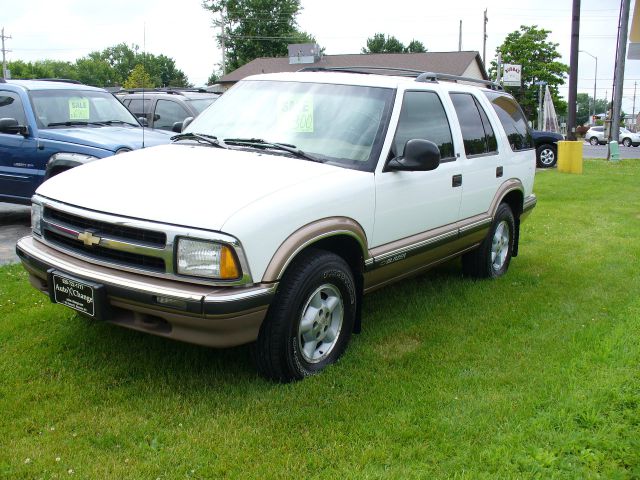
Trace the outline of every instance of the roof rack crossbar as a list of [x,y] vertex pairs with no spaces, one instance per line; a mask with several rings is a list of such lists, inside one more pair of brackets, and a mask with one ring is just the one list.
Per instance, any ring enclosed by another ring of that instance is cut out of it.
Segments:
[[436,83],[440,80],[459,82],[463,82],[479,84],[483,85],[493,90],[503,90],[503,87],[499,84],[490,80],[479,79],[448,74],[432,72],[424,72],[417,76],[416,81],[419,82],[431,82]]
[[154,87],[150,88],[123,88],[115,93],[140,93],[145,92],[153,93],[155,92],[160,93],[181,94],[190,92],[207,93],[212,93],[203,88],[175,87]]
[[330,72],[353,73],[368,74],[381,72],[383,71],[392,72],[392,75],[414,77],[424,72],[423,71],[411,69],[374,66],[346,66],[342,67],[305,67],[297,71],[300,72],[316,72],[323,71]]

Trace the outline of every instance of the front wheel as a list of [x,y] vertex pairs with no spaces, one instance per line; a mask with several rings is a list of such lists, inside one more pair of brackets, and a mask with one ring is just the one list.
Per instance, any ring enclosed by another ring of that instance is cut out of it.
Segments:
[[509,205],[505,203],[501,203],[498,208],[488,235],[483,241],[478,248],[463,255],[463,270],[465,275],[477,278],[496,278],[505,274],[508,269],[512,255],[514,243],[515,222],[513,214]]
[[591,145],[593,146],[597,146],[599,143],[599,141],[597,137],[591,137],[590,142]]
[[627,138],[624,138],[622,142],[622,144],[626,147],[630,147],[632,143],[631,139]]
[[556,165],[557,161],[557,155],[556,150],[553,146],[548,144],[544,144],[537,148],[537,161],[539,168],[550,168]]
[[336,362],[347,347],[355,321],[357,299],[355,283],[351,269],[342,258],[330,252],[319,250],[310,250],[301,254],[286,271],[279,286],[277,294],[261,327],[256,345],[256,361],[259,372],[268,379],[280,382],[299,380],[319,372],[329,365]]

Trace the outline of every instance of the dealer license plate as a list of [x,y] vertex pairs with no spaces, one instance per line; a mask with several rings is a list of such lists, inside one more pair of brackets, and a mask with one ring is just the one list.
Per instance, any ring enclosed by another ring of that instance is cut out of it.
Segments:
[[56,303],[62,304],[92,317],[96,317],[96,294],[94,286],[69,278],[53,271],[51,276],[52,284],[52,291],[51,299]]

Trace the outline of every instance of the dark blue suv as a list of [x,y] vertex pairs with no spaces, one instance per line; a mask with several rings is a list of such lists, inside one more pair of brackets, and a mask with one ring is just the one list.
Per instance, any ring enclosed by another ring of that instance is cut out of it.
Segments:
[[48,178],[70,168],[98,159],[148,146],[169,143],[172,133],[144,129],[133,115],[112,95],[102,89],[66,81],[36,80],[5,80],[0,77],[0,201],[30,204],[30,199],[38,186]]

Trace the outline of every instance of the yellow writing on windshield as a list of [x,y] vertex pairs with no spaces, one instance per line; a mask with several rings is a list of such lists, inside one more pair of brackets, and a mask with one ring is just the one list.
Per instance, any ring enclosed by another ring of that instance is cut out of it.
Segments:
[[69,120],[90,120],[90,107],[88,98],[77,97],[73,97],[68,100],[69,110]]
[[277,113],[278,113],[277,119],[279,127],[284,130],[299,133],[313,133],[314,129],[313,108],[313,97],[309,95],[290,94],[281,96],[278,99]]

